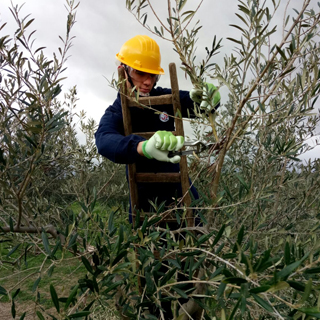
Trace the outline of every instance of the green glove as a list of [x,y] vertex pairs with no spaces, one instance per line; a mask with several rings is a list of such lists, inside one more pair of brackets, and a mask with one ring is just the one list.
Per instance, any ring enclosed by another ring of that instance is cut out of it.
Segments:
[[176,163],[180,162],[180,156],[175,156],[170,159],[168,156],[169,151],[177,151],[183,147],[184,143],[184,137],[180,136],[173,136],[172,132],[164,131],[158,131],[148,140],[144,141],[142,148],[143,154],[149,159],[155,159],[159,161],[167,162]]
[[221,97],[219,92],[217,88],[212,84],[208,83],[204,83],[203,90],[193,88],[189,93],[190,97],[194,102],[199,103],[200,103],[200,108],[204,110],[209,110],[209,111],[213,110],[217,107],[220,102]]

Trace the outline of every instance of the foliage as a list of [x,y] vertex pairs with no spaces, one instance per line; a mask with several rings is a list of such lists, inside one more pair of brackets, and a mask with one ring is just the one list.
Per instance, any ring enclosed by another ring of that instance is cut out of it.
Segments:
[[[246,264],[246,273],[257,286],[274,285],[279,287],[281,304],[276,304],[267,288],[261,296],[250,290],[234,288],[232,293],[243,297],[228,305],[229,295],[223,296],[223,304],[213,306],[216,318],[233,318],[241,314],[240,318],[255,318],[267,311],[275,318],[298,318],[303,316],[297,310],[301,311],[300,298],[291,290],[296,289],[281,282],[297,275],[293,268],[301,263],[306,269],[318,263],[311,252],[317,246],[318,214],[319,160],[310,161],[306,164],[299,163],[303,154],[311,148],[306,142],[314,135],[320,118],[315,112],[316,104],[319,94],[319,8],[310,9],[310,1],[302,1],[300,10],[293,9],[293,18],[285,13],[283,30],[278,30],[273,20],[281,2],[267,3],[253,0],[239,1],[236,23],[231,26],[237,30],[234,37],[226,39],[235,44],[235,52],[224,56],[224,66],[213,63],[212,58],[217,54],[222,44],[213,34],[212,46],[205,47],[206,57],[200,60],[196,55],[196,44],[201,25],[197,20],[192,27],[198,9],[188,1],[168,1],[168,15],[166,20],[162,20],[150,1],[129,1],[125,2],[129,11],[152,33],[171,42],[181,61],[182,67],[195,87],[202,88],[205,82],[214,81],[229,90],[229,100],[213,114],[200,112],[195,105],[198,118],[194,120],[196,131],[201,124],[207,127],[205,136],[197,136],[210,142],[217,142],[225,145],[219,153],[212,149],[207,156],[191,160],[192,177],[202,194],[202,202],[196,203],[206,215],[208,232],[218,230],[225,224],[229,239],[220,243],[224,248],[231,243],[232,253],[239,252],[238,260],[224,264],[236,270],[241,263]],[[255,262],[252,258],[262,259],[273,256],[272,264],[281,274],[287,274],[284,278],[279,278],[277,272],[268,273],[268,267],[263,269],[259,276],[254,268]],[[318,279],[305,277],[301,282],[317,291]],[[159,25],[152,28],[147,23],[150,15],[154,15]],[[240,239],[247,244],[242,247],[234,244]],[[269,299],[269,306],[259,298]],[[252,301],[261,306],[252,308]],[[297,254],[301,245],[303,254]],[[276,260],[278,255],[285,260]],[[251,302],[244,306],[245,299]],[[282,309],[286,305],[290,310]],[[204,309],[208,310],[210,303]]]
[[[124,227],[120,227],[113,241],[109,240],[111,235],[115,233],[111,216],[109,220],[109,235],[103,240],[104,246],[97,245],[96,270],[86,263],[89,274],[89,278],[83,280],[84,287],[99,293],[105,299],[110,299],[119,289],[115,284],[122,284],[123,296],[118,303],[123,306],[123,311],[129,319],[135,319],[140,317],[148,319],[147,313],[142,317],[144,311],[151,310],[162,301],[173,301],[180,306],[179,298],[191,297],[201,307],[208,303],[205,308],[210,315],[223,318],[223,314],[228,313],[239,318],[257,315],[257,304],[262,307],[258,314],[262,316],[266,311],[277,316],[284,315],[288,317],[305,313],[312,313],[312,307],[318,303],[311,281],[318,284],[319,242],[311,237],[297,245],[289,236],[284,243],[270,249],[267,243],[264,249],[255,242],[254,234],[247,233],[243,227],[233,236],[231,226],[222,225],[221,229],[201,236],[195,236],[192,232],[182,229],[183,234],[157,227],[152,222],[152,217],[132,233]],[[139,289],[132,274],[139,276],[147,284]],[[295,291],[296,304],[292,299],[286,300],[285,290]],[[179,312],[189,311],[188,305],[184,305]],[[188,283],[195,283],[199,286],[188,288]],[[200,285],[205,289],[201,292],[197,291]],[[304,304],[311,309],[303,309]],[[312,247],[312,255],[308,250]],[[159,255],[160,259],[154,257]],[[313,293],[312,298],[308,297]]]
[[[112,205],[127,207],[127,192],[122,192],[125,183],[124,169],[117,165],[110,165],[97,154],[94,141],[94,132],[97,125],[92,119],[86,120],[84,112],[75,113],[77,98],[77,88],[73,87],[60,99],[68,55],[73,39],[71,33],[75,20],[77,5],[74,1],[67,1],[67,30],[65,38],[60,37],[62,44],[51,59],[44,55],[44,47],[35,47],[34,30],[30,30],[34,20],[28,16],[20,18],[22,7],[13,5],[10,9],[18,27],[13,37],[3,36],[0,40],[1,85],[0,90],[1,118],[0,127],[0,241],[7,248],[6,256],[3,256],[0,268],[5,270],[8,264],[18,270],[32,260],[35,252],[41,256],[42,261],[38,266],[32,292],[39,304],[40,296],[37,288],[46,273],[50,275],[60,265],[69,250],[77,257],[88,248],[91,240],[86,238],[87,230],[95,225],[91,221],[98,211],[105,220]],[[8,296],[12,304],[12,316],[16,313],[15,302],[19,297],[21,282],[6,290],[1,287],[1,293]],[[77,127],[86,135],[86,142],[82,146],[77,139]],[[0,30],[5,31],[5,23]],[[55,296],[53,287],[50,293]],[[77,242],[81,243],[78,249]]]
[[[214,36],[211,49],[206,48],[206,57],[197,64],[195,46],[201,22],[191,25],[199,7],[190,9],[186,0],[168,1],[168,16],[165,22],[160,20],[149,0],[127,0],[126,5],[141,24],[154,34],[171,41],[186,73],[195,87],[202,88],[205,82],[215,81],[229,90],[229,99],[214,113],[201,113],[195,104],[196,131],[200,124],[208,128],[202,139],[223,144],[221,152],[212,151],[197,159],[190,159],[191,173],[202,197],[192,203],[203,223],[192,229],[183,223],[185,212],[176,209],[177,226],[167,225],[160,220],[166,213],[161,205],[140,224],[132,226],[118,218],[122,199],[113,194],[113,201],[108,220],[101,203],[109,200],[105,187],[122,192],[122,180],[117,176],[114,183],[112,174],[118,166],[103,161],[96,155],[93,141],[94,123],[79,120],[87,138],[86,146],[80,146],[75,136],[72,111],[76,101],[76,88],[66,96],[69,111],[56,99],[60,86],[59,79],[70,43],[69,36],[76,6],[71,1],[64,49],[59,50],[62,59],[49,61],[40,51],[28,49],[30,38],[25,32],[32,22],[18,19],[18,8],[12,10],[20,28],[12,46],[7,36],[1,39],[1,54],[7,75],[1,88],[1,131],[4,137],[1,141],[1,211],[3,242],[16,232],[36,230],[33,239],[22,234],[8,255],[20,250],[27,253],[31,244],[40,249],[44,261],[50,261],[49,273],[64,260],[58,257],[71,250],[87,270],[65,298],[52,283],[48,291],[56,311],[52,319],[90,318],[95,306],[108,309],[115,300],[121,317],[128,319],[166,319],[171,311],[177,319],[304,319],[320,318],[319,272],[320,250],[318,237],[320,204],[317,194],[319,186],[319,159],[303,163],[298,159],[310,148],[306,142],[314,133],[320,118],[314,114],[319,93],[319,9],[309,9],[310,1],[305,0],[291,18],[285,17],[281,41],[274,41],[280,32],[271,26],[279,4],[272,0],[271,8],[257,0],[239,1],[237,16],[240,23],[233,25],[241,34],[227,40],[235,43],[236,54],[226,55],[223,66],[211,62],[223,43]],[[7,290],[0,286],[0,294],[9,296],[15,317],[15,303],[21,289]],[[147,17],[153,13],[161,25],[152,28],[147,25]],[[39,304],[37,311],[38,318],[43,320],[46,313]],[[17,43],[21,43],[25,50],[20,50]],[[37,288],[40,280],[36,280],[33,287]],[[53,189],[46,189],[49,181]],[[110,179],[101,179],[102,173]]]

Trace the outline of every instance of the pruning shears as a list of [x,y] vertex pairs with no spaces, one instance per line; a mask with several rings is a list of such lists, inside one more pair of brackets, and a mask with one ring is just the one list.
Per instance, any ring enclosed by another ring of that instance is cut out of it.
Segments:
[[187,141],[183,144],[186,148],[185,150],[173,151],[175,152],[171,151],[167,154],[169,158],[177,155],[180,156],[196,154],[199,154],[206,150],[209,150],[211,154],[212,152],[216,151],[216,155],[221,149],[225,139],[222,139],[220,142],[216,143],[207,143],[197,140],[199,141]]

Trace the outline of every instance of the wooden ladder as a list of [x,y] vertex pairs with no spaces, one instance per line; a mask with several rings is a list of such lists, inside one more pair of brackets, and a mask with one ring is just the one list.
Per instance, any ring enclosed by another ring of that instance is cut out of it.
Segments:
[[[151,97],[139,97],[139,103],[133,98],[129,97],[126,81],[121,81],[126,78],[124,68],[119,68],[118,74],[121,85],[120,91],[123,117],[124,129],[125,135],[132,134],[132,124],[131,120],[130,107],[141,107],[140,104],[150,106],[154,109],[156,109],[158,105],[172,105],[175,117],[174,119],[175,129],[172,133],[175,135],[184,136],[183,120],[180,115],[182,115],[180,102],[178,82],[175,63],[170,63],[169,67],[171,86],[171,94]],[[187,160],[185,156],[181,156],[180,167],[180,173],[141,173],[137,172],[135,163],[128,165],[128,176],[131,202],[133,225],[135,225],[136,210],[139,210],[139,201],[137,183],[180,183],[182,189],[183,203],[187,210],[186,216],[188,227],[194,227],[194,221],[193,212],[190,208],[191,202],[191,197],[189,193],[190,186],[188,174]],[[148,139],[156,132],[134,132],[134,134],[141,136]]]

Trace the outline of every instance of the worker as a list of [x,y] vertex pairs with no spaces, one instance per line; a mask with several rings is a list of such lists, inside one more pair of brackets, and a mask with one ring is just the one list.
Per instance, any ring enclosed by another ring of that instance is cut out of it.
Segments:
[[[177,151],[183,147],[184,137],[179,136],[175,137],[171,132],[174,128],[173,108],[169,105],[157,106],[160,114],[146,108],[134,107],[130,108],[131,112],[132,132],[157,132],[148,140],[136,134],[125,136],[123,122],[120,93],[118,93],[117,98],[112,105],[108,107],[102,117],[98,128],[95,134],[96,143],[99,154],[116,163],[128,164],[136,162],[137,172],[152,172],[156,173],[165,172],[179,172],[180,156],[168,157],[168,151]],[[124,43],[116,57],[119,62],[119,67],[124,68],[127,81],[127,85],[130,90],[135,90],[141,97],[166,95],[171,93],[171,89],[162,88],[156,85],[164,71],[160,64],[161,58],[159,47],[156,41],[145,35],[137,35]],[[150,201],[156,205],[164,203],[167,209],[176,199],[182,197],[181,184],[165,183],[140,183],[138,189],[140,208],[147,212],[151,212]],[[214,110],[219,106],[220,94],[212,84],[206,84],[205,94],[200,90],[193,89],[190,93],[186,91],[180,91],[180,101],[182,108],[182,117],[187,117],[194,114],[194,100],[203,108]],[[199,198],[196,188],[192,184],[190,189],[194,199]],[[214,93],[208,99],[208,92]],[[130,214],[130,222],[133,219]]]
[[[174,126],[173,109],[172,105],[163,105],[157,106],[158,114],[149,108],[131,107],[132,134],[125,137],[120,94],[118,93],[117,98],[112,105],[107,108],[101,119],[98,129],[95,134],[96,142],[99,154],[116,163],[128,164],[135,163],[138,172],[170,173],[179,172],[180,156],[169,157],[169,151],[179,151],[183,146],[185,137],[179,136],[175,137],[172,133]],[[120,68],[124,68],[127,86],[130,92],[135,91],[137,95],[142,97],[166,95],[171,93],[171,89],[162,88],[156,85],[164,71],[161,65],[161,59],[159,47],[156,41],[145,35],[138,35],[125,42],[116,56]],[[175,204],[175,199],[182,197],[181,185],[173,183],[138,183],[138,190],[140,210],[149,212],[153,209],[151,203],[155,206],[164,204],[166,209]],[[205,84],[205,90],[194,89],[190,91],[180,91],[179,93],[182,110],[182,117],[194,116],[194,102],[198,103],[203,112],[213,112],[220,106],[220,95],[213,84]],[[171,301],[160,303],[168,319],[172,318]],[[151,138],[147,140],[133,132],[156,132]],[[191,184],[190,190],[194,199],[199,198],[196,188]],[[166,272],[168,268],[164,265],[160,271]],[[178,227],[175,222],[174,229]],[[132,223],[132,215],[129,219]],[[158,309],[154,314],[158,314]]]

